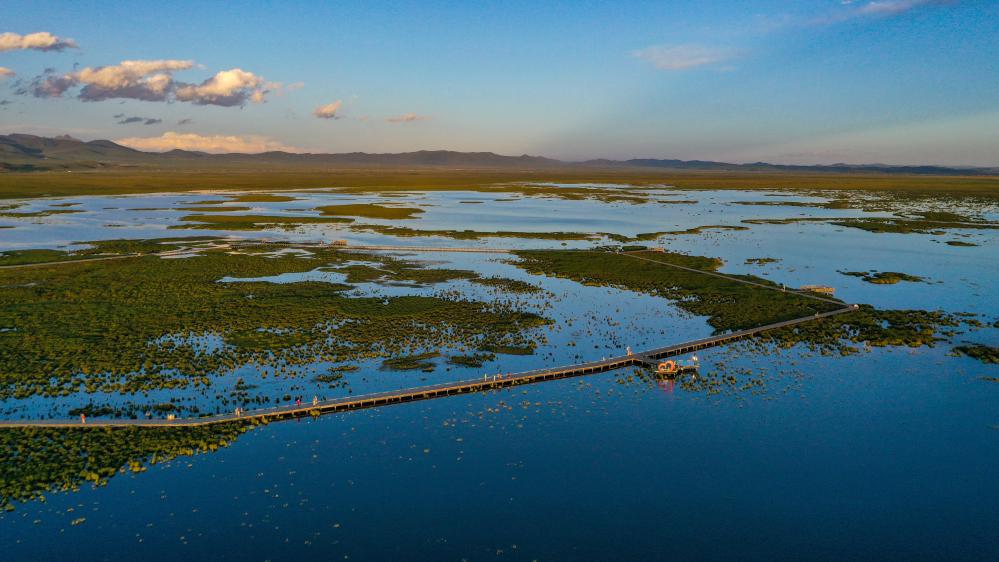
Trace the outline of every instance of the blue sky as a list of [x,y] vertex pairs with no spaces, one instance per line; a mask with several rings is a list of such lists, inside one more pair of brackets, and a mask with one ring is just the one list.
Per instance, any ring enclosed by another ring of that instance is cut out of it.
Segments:
[[566,159],[648,157],[808,163],[863,162],[999,165],[999,1],[857,0],[634,2],[48,2],[5,0],[0,28],[0,131],[112,139],[145,149],[353,151],[384,152],[436,149],[538,154]]

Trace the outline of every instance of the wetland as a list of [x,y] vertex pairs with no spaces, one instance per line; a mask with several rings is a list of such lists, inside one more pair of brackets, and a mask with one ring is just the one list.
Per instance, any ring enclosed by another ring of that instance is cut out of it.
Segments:
[[[721,544],[781,545],[790,558],[822,548],[833,557],[937,552],[955,558],[997,549],[999,489],[993,476],[999,441],[998,299],[999,206],[980,190],[941,190],[888,191],[848,177],[841,189],[805,180],[801,188],[691,177],[689,186],[598,178],[588,181],[463,183],[415,177],[391,188],[364,184],[284,189],[239,177],[181,192],[52,191],[57,197],[11,199],[0,220],[0,307],[0,409],[5,420],[191,418],[461,380],[597,360],[859,304],[858,310],[699,352],[697,374],[670,378],[639,368],[415,403],[270,424],[248,420],[199,427],[0,428],[0,524],[10,556],[62,557],[71,543],[81,559],[103,559],[110,543],[153,558],[169,556],[283,558],[289,549],[321,556],[555,559],[569,542],[590,555],[733,557]],[[881,529],[879,543],[841,541],[866,529]],[[835,290],[819,299],[797,289],[810,284]],[[506,253],[434,252],[451,245]],[[670,547],[643,527],[669,528]],[[380,245],[413,248],[382,252],[362,248]],[[596,521],[611,540],[585,530]]]

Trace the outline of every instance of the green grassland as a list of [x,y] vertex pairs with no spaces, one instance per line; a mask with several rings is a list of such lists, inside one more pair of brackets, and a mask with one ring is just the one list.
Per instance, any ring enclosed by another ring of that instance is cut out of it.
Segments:
[[587,182],[631,184],[637,186],[669,185],[681,189],[752,189],[889,191],[912,195],[968,195],[999,200],[999,176],[913,176],[881,174],[809,174],[758,172],[704,172],[669,170],[579,168],[524,170],[463,170],[426,167],[411,169],[247,169],[215,170],[137,169],[58,172],[0,173],[0,199],[85,195],[101,195],[208,190],[287,190],[317,188],[335,188],[343,192],[375,192],[441,190],[471,190],[588,198],[595,194],[633,200],[641,194],[623,194],[618,190],[600,190],[524,185],[535,182]]

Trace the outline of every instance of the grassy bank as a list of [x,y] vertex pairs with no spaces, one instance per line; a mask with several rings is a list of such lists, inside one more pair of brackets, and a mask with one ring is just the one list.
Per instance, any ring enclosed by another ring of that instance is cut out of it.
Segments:
[[574,183],[586,182],[642,185],[668,185],[683,189],[798,189],[895,191],[923,195],[972,195],[999,200],[999,177],[967,176],[914,176],[879,174],[805,174],[761,172],[703,172],[668,170],[579,168],[575,169],[511,170],[458,170],[434,168],[396,169],[345,169],[324,170],[302,169],[165,170],[143,169],[58,172],[0,173],[0,199],[87,195],[103,195],[206,190],[281,190],[319,188],[335,188],[345,191],[477,190],[504,191],[532,194],[555,192],[560,188],[493,184],[537,182],[555,182]]

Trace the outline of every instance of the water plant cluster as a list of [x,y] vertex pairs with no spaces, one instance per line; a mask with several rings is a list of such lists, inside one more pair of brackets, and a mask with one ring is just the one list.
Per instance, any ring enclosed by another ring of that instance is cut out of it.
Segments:
[[869,271],[840,271],[841,274],[861,278],[863,281],[874,284],[896,284],[903,281],[908,282],[924,282],[925,278],[900,272],[889,271],[879,272],[875,270]]
[[[832,310],[839,305],[806,298],[794,292],[772,291],[723,278],[680,269],[614,252],[590,250],[542,250],[515,252],[524,260],[518,264],[529,272],[566,278],[589,285],[607,285],[654,295],[672,300],[680,308],[692,314],[707,317],[707,321],[717,332],[744,329]],[[641,257],[712,273],[724,264],[720,259],[667,252],[646,251],[635,254]],[[752,276],[733,276],[776,288],[780,287],[773,282]]]
[[89,483],[95,486],[105,486],[109,479],[121,473],[146,471],[148,467],[180,457],[215,451],[230,444],[240,435],[262,422],[250,420],[202,426],[175,428],[144,428],[140,427],[108,428],[0,428],[0,510],[13,511],[16,503],[34,500],[45,501],[45,493],[74,491]]
[[[669,298],[680,308],[695,315],[704,316],[717,333],[748,328],[831,310],[840,307],[835,303],[809,299],[792,291],[776,291],[633,258],[621,253],[584,250],[517,251],[523,259],[521,266],[531,272],[568,278],[585,284],[606,285]],[[800,344],[835,350],[845,354],[858,351],[854,345],[919,347],[932,344],[954,334],[960,326],[975,326],[976,320],[938,311],[910,310],[883,310],[862,304],[857,311],[780,330],[759,334],[759,338],[784,347]],[[668,252],[641,252],[639,256],[708,272],[717,270],[723,264],[719,259]],[[732,275],[731,277],[773,287],[780,287],[770,281],[750,275]]]
[[[0,270],[0,397],[64,396],[77,392],[129,392],[211,385],[213,375],[229,373],[249,364],[264,373],[289,374],[295,366],[321,361],[339,363],[396,356],[427,349],[448,348],[507,350],[516,353],[534,349],[529,330],[547,323],[544,318],[497,303],[491,304],[446,296],[360,296],[348,294],[353,282],[376,280],[420,284],[475,277],[473,272],[426,268],[403,260],[318,248],[307,254],[279,252],[281,245],[262,244],[242,246],[239,251],[212,249],[184,259],[164,259],[153,256]],[[259,278],[332,266],[342,266],[348,283],[307,282],[273,283]],[[218,282],[223,278],[248,280],[241,282]],[[359,259],[376,265],[356,265]]]

